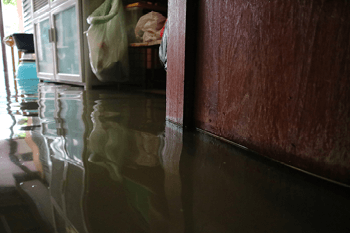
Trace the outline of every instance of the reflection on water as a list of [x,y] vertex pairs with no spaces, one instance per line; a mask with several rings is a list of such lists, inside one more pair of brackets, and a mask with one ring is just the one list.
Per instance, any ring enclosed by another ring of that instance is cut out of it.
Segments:
[[[101,90],[85,91],[80,87],[43,83],[33,85],[28,88],[8,84],[1,94],[1,105],[2,133],[0,166],[0,213],[1,219],[0,232],[10,229],[14,232],[168,232],[176,233],[185,232],[349,232],[350,198],[348,190],[314,178],[282,166],[204,134],[194,131],[187,131],[165,120],[165,96],[140,92]],[[37,217],[30,222],[28,215]]]

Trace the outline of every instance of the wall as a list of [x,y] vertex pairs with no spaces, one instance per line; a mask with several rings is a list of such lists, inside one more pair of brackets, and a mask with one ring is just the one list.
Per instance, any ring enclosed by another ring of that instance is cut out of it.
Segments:
[[18,16],[19,26],[19,27],[18,31],[20,32],[24,32],[23,14],[22,4],[22,0],[18,0],[16,3]]
[[[269,1],[253,0],[248,1],[242,0],[200,0],[199,11],[197,69],[195,84],[195,123],[197,127],[245,146],[261,154],[324,177],[350,184],[350,42],[350,1],[292,0],[273,0]],[[169,68],[168,73],[172,72],[171,78],[177,77],[180,84],[182,76],[183,40],[176,38],[170,40],[177,40],[178,44],[169,45]],[[179,90],[168,78],[167,96],[168,100],[167,113],[171,119],[180,118],[175,109],[182,100],[168,98]],[[183,22],[171,22],[171,36],[181,31]],[[177,3],[177,8],[169,7],[170,18],[176,20],[174,11],[179,11],[182,3],[175,1],[168,1]]]

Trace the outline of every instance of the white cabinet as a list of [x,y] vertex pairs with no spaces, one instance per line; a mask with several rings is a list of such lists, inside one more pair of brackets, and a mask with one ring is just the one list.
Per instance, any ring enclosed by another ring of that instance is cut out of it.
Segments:
[[39,79],[57,82],[69,83],[88,86],[94,85],[99,83],[91,70],[88,51],[87,47],[87,43],[84,32],[88,27],[86,20],[87,16],[104,0],[93,1],[93,4],[88,1],[74,0],[33,0],[33,12],[34,33],[35,47],[37,59],[37,71]]

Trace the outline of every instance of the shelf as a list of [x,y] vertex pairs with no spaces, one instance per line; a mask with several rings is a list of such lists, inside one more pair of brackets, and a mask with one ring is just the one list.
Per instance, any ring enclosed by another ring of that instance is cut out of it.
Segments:
[[150,42],[132,43],[128,45],[130,46],[128,47],[136,47],[134,48],[141,47],[147,47],[158,46],[160,45],[162,40],[158,40]]
[[125,6],[125,9],[132,8],[136,7],[150,10],[155,11],[163,12],[167,12],[167,8],[163,6],[158,5],[150,3],[151,2],[137,2],[135,3],[129,4]]

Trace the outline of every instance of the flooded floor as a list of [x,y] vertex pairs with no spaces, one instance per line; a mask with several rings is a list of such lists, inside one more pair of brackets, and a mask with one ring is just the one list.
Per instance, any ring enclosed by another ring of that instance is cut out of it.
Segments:
[[224,232],[350,232],[350,197],[349,189],[302,173],[197,131],[184,131],[176,125],[165,121],[165,95],[139,91],[102,89],[85,92],[83,88],[49,83],[38,83],[36,79],[17,82],[11,79],[0,85],[0,117],[1,121],[0,138],[0,232],[90,232],[105,233],[120,232],[124,233],[143,232],[168,233]]

